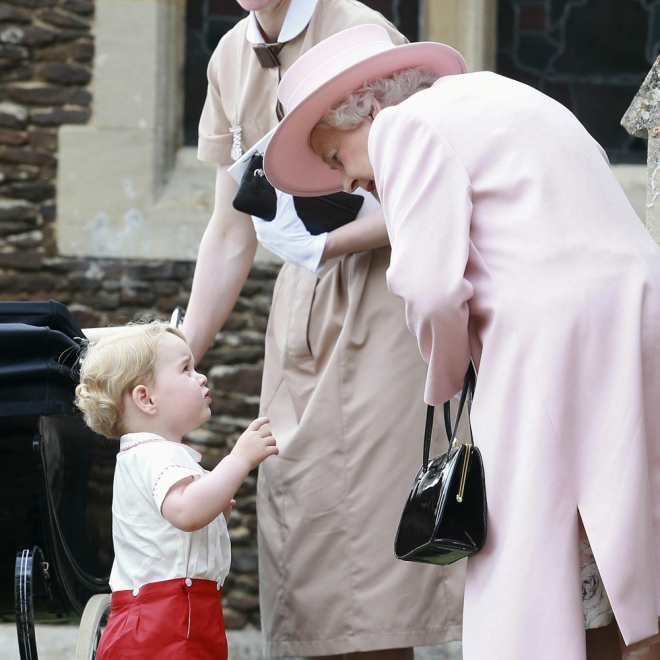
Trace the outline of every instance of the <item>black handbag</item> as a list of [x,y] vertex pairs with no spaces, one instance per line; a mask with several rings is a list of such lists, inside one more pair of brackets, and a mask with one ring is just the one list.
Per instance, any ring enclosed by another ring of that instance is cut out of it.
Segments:
[[447,453],[429,460],[434,411],[433,406],[428,406],[424,439],[423,464],[416,476],[400,520],[394,547],[396,557],[401,560],[444,565],[449,564],[479,551],[485,543],[487,524],[487,508],[483,462],[478,448],[474,446],[470,425],[470,444],[458,444],[456,433],[466,400],[469,415],[476,379],[474,368],[470,363],[464,382],[455,422],[452,427],[449,402],[444,403],[444,416],[449,445]]
[[257,152],[251,157],[232,202],[233,207],[237,210],[250,215],[256,216],[270,222],[275,218],[277,209],[277,197],[275,189],[266,178],[263,168],[263,154]]

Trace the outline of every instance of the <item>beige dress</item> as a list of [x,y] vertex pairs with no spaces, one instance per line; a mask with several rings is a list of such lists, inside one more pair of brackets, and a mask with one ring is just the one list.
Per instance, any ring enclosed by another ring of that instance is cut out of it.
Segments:
[[[284,265],[277,281],[267,334],[261,412],[269,416],[281,453],[260,466],[258,488],[260,594],[265,657],[310,656],[436,644],[460,638],[465,566],[461,563],[445,568],[396,561],[392,545],[401,511],[421,458],[425,407],[422,399],[427,368],[419,355],[415,339],[405,325],[403,303],[388,292],[385,279],[390,250],[386,248],[346,256],[321,278],[289,263]],[[352,0],[320,0],[307,30],[285,45],[280,54],[281,68],[262,69],[245,37],[247,21],[242,21],[222,39],[209,64],[209,92],[200,124],[199,158],[229,165],[232,139],[228,126],[239,123],[243,128],[243,149],[247,149],[276,124],[276,88],[280,75],[302,53],[327,36],[352,25],[375,22],[385,26],[398,44],[404,40],[381,15]]]

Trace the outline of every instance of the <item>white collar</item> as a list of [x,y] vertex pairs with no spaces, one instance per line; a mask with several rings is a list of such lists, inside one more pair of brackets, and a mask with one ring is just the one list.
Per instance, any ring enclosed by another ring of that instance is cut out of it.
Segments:
[[[319,0],[291,0],[283,25],[277,39],[277,43],[284,43],[295,38],[306,28],[310,21]],[[254,12],[250,12],[248,19],[248,24],[246,36],[248,41],[253,44],[266,43],[262,35]]]
[[[156,434],[148,432],[134,432],[122,435],[120,439],[120,452],[125,451],[143,443],[154,442],[172,442]],[[175,442],[174,444],[177,444],[183,447],[193,458],[196,462],[200,462],[202,458],[202,455],[194,449],[182,443]]]

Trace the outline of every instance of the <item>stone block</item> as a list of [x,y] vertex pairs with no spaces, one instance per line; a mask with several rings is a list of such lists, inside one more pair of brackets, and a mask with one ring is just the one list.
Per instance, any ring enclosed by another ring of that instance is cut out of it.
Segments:
[[231,563],[231,571],[238,574],[247,573],[257,573],[258,569],[258,558],[256,548],[240,548],[235,551],[237,552],[232,552]]
[[214,367],[209,374],[209,380],[214,389],[256,395],[260,395],[263,372],[263,368],[259,366],[244,365],[236,366],[227,366],[223,365]]
[[86,260],[68,259],[60,257],[56,257],[43,260],[43,269],[57,273],[69,273],[82,270],[87,270],[89,264]]
[[34,227],[36,221],[0,221],[0,237],[7,237],[7,236],[28,231]]
[[0,162],[38,166],[46,166],[57,164],[57,159],[49,154],[31,150],[4,146],[0,148]]
[[39,230],[33,230],[28,232],[12,235],[7,237],[6,242],[16,248],[24,250],[38,247],[43,242],[43,233]]
[[223,605],[223,616],[226,630],[239,630],[245,627],[247,623],[247,618],[245,614]]
[[92,99],[92,95],[90,91],[86,89],[82,88],[74,88],[72,92],[69,102],[74,105],[85,106],[90,106]]
[[169,260],[165,262],[147,263],[133,265],[129,266],[127,273],[130,277],[145,280],[162,279],[166,279],[175,277],[174,272],[175,264]]
[[58,9],[45,9],[47,10],[40,11],[38,15],[39,19],[51,25],[61,28],[79,30],[89,30],[90,26],[88,22],[76,16]]
[[46,110],[34,111],[30,113],[32,123],[38,126],[58,126],[66,124],[85,124],[89,120],[90,112],[86,109],[60,108]]
[[237,508],[243,513],[249,513],[253,514],[256,513],[256,495],[244,496],[244,495],[237,498]]
[[101,324],[101,320],[102,316],[92,308],[78,304],[73,304],[68,307],[71,314],[81,328],[99,327]]
[[0,164],[0,183],[6,181],[29,181],[37,177],[39,170],[35,167],[27,169],[19,167],[14,167],[10,165],[4,165]]
[[46,7],[51,7],[57,4],[57,0],[7,0],[8,3],[17,6],[25,7],[31,9],[36,9]]
[[58,86],[35,82],[28,83],[16,83],[7,86],[7,94],[13,100],[30,105],[58,106],[63,105],[68,102],[72,94],[72,90],[66,87]]
[[58,137],[56,131],[40,130],[30,130],[28,133],[28,145],[34,149],[43,150],[51,152],[57,151],[58,141]]
[[249,529],[241,526],[231,527],[229,530],[229,534],[232,546],[242,546],[249,545],[252,540],[252,535]]
[[[42,219],[44,223],[53,223],[56,217],[56,212],[57,208],[55,203],[53,202],[51,203],[45,203],[41,205],[41,213]],[[42,177],[47,181],[50,180],[46,177]]]
[[28,139],[28,133],[24,131],[0,128],[0,143],[9,145],[18,146],[26,143]]
[[103,293],[97,292],[93,295],[80,296],[79,302],[84,305],[98,310],[107,311],[115,311],[119,306],[119,294],[115,293]]
[[4,3],[0,3],[0,22],[25,23],[29,23],[33,20],[30,14],[13,6]]
[[28,117],[28,112],[25,107],[9,102],[2,102],[0,105],[0,126],[10,128],[21,128],[26,125]]
[[52,183],[36,181],[34,182],[15,182],[10,184],[2,189],[3,194],[9,197],[37,202],[54,199],[55,195],[55,187]]
[[[259,579],[258,575],[245,574],[237,576],[236,581],[236,587],[240,589],[244,592],[251,594],[259,594]],[[233,512],[232,515],[233,518]]]
[[40,269],[41,265],[42,256],[39,252],[31,251],[27,252],[19,251],[13,252],[0,252],[0,268],[9,268],[21,271],[27,270],[36,271]]
[[156,299],[154,294],[150,292],[130,291],[123,290],[120,294],[120,304],[125,305],[131,305],[148,306],[153,305]]
[[35,49],[34,56],[35,61],[39,62],[43,61],[50,62],[66,62],[72,55],[73,45],[69,43],[67,44],[59,44],[49,47]]
[[[227,394],[215,396],[214,395],[211,406],[212,415],[227,415],[255,419],[259,413],[259,400],[253,401],[251,396],[247,398],[237,397],[233,397]],[[205,372],[204,368],[200,366],[203,372]]]
[[38,216],[38,210],[35,205],[23,200],[15,200],[11,201],[5,200],[0,200],[0,222],[15,221],[35,221]]
[[250,594],[235,589],[227,596],[226,600],[227,606],[235,610],[245,612],[250,612],[259,609],[259,599],[258,595]]
[[17,44],[35,47],[48,44],[53,42],[57,36],[54,31],[43,28],[34,25],[30,25],[25,27],[13,26],[0,30],[0,43]]
[[158,296],[172,296],[178,293],[179,288],[179,284],[177,282],[165,280],[160,280],[153,283],[154,293]]
[[15,64],[29,58],[29,52],[27,48],[21,46],[7,45],[0,45],[0,63],[5,64]]
[[23,65],[16,63],[0,63],[0,75],[4,83],[26,82],[32,80],[34,76],[33,68],[28,65]]
[[73,56],[75,60],[83,62],[88,62],[92,60],[94,56],[94,42],[90,40],[79,39],[73,46]]
[[64,0],[60,5],[64,10],[84,16],[91,16],[94,12],[94,5],[92,2],[88,2],[84,0]]
[[76,64],[60,63],[43,64],[38,70],[38,74],[48,82],[60,85],[85,85],[89,83],[91,79],[91,74],[85,67]]

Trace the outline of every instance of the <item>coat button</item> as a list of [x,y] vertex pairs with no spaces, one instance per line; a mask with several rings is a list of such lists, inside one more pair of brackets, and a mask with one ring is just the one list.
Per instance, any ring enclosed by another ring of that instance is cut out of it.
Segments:
[[139,592],[139,588],[134,588],[132,594],[133,592],[133,596],[138,596]]
[[186,578],[185,581],[186,586],[191,587],[192,585],[192,579],[188,578]]

